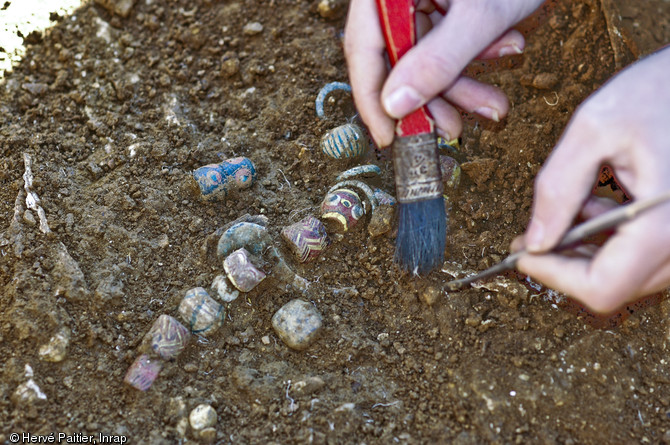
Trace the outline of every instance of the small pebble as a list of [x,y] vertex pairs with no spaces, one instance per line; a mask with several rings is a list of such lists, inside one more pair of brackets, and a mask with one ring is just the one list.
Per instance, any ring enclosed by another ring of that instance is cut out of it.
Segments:
[[47,397],[31,377],[27,381],[19,385],[11,397],[11,401],[18,406],[24,406],[31,405],[37,402],[41,402],[47,400]]
[[256,35],[262,32],[264,28],[262,24],[258,22],[251,22],[246,24],[243,28],[243,34],[250,36]]
[[214,408],[207,404],[200,404],[189,413],[189,421],[192,429],[198,433],[206,428],[213,427],[217,421],[217,414]]
[[316,309],[313,304],[299,299],[294,299],[285,305],[275,313],[272,319],[272,324],[275,331],[282,341],[288,346],[293,349],[300,350],[306,349],[317,337],[322,327],[322,317]]
[[317,376],[311,376],[297,382],[293,385],[293,389],[294,393],[298,396],[303,395],[309,395],[313,393],[317,392],[322,389],[326,385],[323,379]]
[[187,417],[182,417],[184,418],[179,419],[175,428],[177,433],[179,437],[183,438],[186,436],[189,425],[189,422]]
[[334,296],[339,297],[352,298],[357,297],[361,294],[360,293],[358,289],[352,286],[342,287],[344,288],[333,289],[333,292],[332,290]]
[[196,364],[192,363],[188,363],[183,366],[184,371],[188,373],[192,373],[197,372],[198,368],[198,367]]
[[23,89],[29,92],[33,95],[36,96],[40,96],[44,94],[44,93],[48,91],[48,85],[44,83],[24,83],[21,85]]
[[334,412],[343,412],[352,411],[354,410],[356,406],[355,403],[351,402],[347,403],[344,403],[334,410]]
[[392,223],[395,212],[395,207],[387,204],[382,204],[374,210],[370,218],[370,221],[368,225],[368,232],[372,238],[389,232],[392,228]]
[[420,296],[421,300],[428,305],[431,306],[438,300],[442,293],[437,287],[433,286],[428,286],[421,291]]
[[461,165],[462,172],[466,174],[469,178],[479,186],[483,185],[487,181],[492,177],[499,163],[496,159],[490,158],[481,158],[466,162]]
[[541,90],[551,89],[557,85],[559,81],[558,76],[554,73],[539,73],[534,77],[532,82],[532,86],[537,89],[543,89]]
[[240,68],[240,63],[239,59],[236,55],[232,54],[228,55],[224,54],[223,59],[221,66],[221,72],[224,77],[231,77],[238,73]]
[[24,222],[31,226],[36,226],[37,222],[33,213],[30,209],[26,209],[23,215],[23,218]]
[[334,0],[321,0],[318,4],[317,8],[320,16],[324,18],[330,18],[336,15],[337,9]]
[[60,362],[65,358],[70,339],[70,331],[66,328],[61,328],[58,333],[51,337],[48,343],[40,347],[39,351],[39,355],[42,360],[50,362]]
[[105,8],[111,13],[115,13],[124,18],[128,16],[135,3],[136,0],[94,0],[99,4]]
[[199,439],[204,443],[212,443],[216,438],[217,432],[215,428],[213,427],[208,427],[200,431],[199,435]]
[[123,281],[113,274],[111,274],[100,280],[100,281],[94,293],[94,295],[100,307],[105,307],[108,305],[115,305],[121,302],[125,295]]
[[166,411],[167,416],[175,418],[179,418],[183,417],[186,412],[186,405],[184,401],[182,396],[178,396],[174,397],[170,397]]
[[231,302],[238,298],[239,294],[239,291],[235,290],[230,286],[227,278],[223,275],[219,275],[214,278],[214,280],[211,286],[213,290],[215,290],[220,299],[225,302]]
[[246,249],[242,248],[230,254],[224,261],[224,269],[231,283],[239,290],[243,292],[249,292],[254,288],[266,277],[265,273],[255,267],[251,262],[249,258],[249,253]]
[[466,325],[472,327],[478,327],[481,323],[482,325],[482,318],[480,314],[473,312],[466,317],[465,322]]
[[401,343],[397,341],[392,343],[394,348],[398,353],[398,354],[403,355],[406,351],[407,350],[402,343]]

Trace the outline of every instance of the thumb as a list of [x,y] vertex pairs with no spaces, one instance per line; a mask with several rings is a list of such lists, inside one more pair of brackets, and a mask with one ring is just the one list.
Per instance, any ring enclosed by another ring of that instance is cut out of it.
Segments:
[[529,252],[544,252],[552,249],[560,240],[570,227],[590,195],[598,172],[605,158],[602,154],[606,149],[607,145],[596,128],[581,124],[576,115],[537,177],[535,183],[535,193],[531,221],[524,237],[525,245]]
[[470,62],[486,49],[510,27],[531,12],[536,2],[493,2],[453,1],[445,17],[410,50],[401,58],[391,71],[383,87],[381,97],[385,111],[393,118],[400,119],[429,101],[451,86]]

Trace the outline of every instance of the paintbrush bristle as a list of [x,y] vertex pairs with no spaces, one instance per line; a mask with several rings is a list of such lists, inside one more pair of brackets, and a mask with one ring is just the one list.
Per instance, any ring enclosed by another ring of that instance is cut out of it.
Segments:
[[426,273],[437,267],[441,266],[444,260],[444,253],[446,241],[446,215],[443,196],[421,201],[399,204],[398,213],[399,224],[396,245],[395,259],[401,269],[411,272],[416,275]]

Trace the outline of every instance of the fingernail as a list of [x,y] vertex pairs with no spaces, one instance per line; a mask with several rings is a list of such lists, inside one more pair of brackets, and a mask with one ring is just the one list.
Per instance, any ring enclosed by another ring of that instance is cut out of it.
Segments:
[[383,102],[385,110],[391,117],[398,119],[402,118],[420,106],[424,101],[420,94],[413,88],[407,86],[403,86],[398,89],[386,97]]
[[448,142],[452,141],[452,139],[450,135],[445,131],[439,128],[437,128],[436,131],[439,137],[440,136],[445,142],[449,143]]
[[520,236],[516,236],[513,240],[510,245],[510,253],[515,253],[521,250],[525,247],[525,242],[524,238],[521,234]]
[[481,107],[476,109],[475,108],[474,112],[482,116],[490,119],[496,122],[499,122],[499,116],[498,111],[492,108],[488,107]]
[[387,147],[391,145],[392,141],[388,141],[384,138],[380,136],[373,134],[372,135],[373,141],[374,141],[378,148],[382,149]]
[[499,57],[505,57],[503,56],[522,54],[523,50],[518,46],[513,44],[512,45],[508,45],[503,47],[499,50]]
[[529,252],[539,252],[543,250],[544,234],[544,225],[538,220],[532,220],[527,233],[525,236],[526,243],[526,247]]

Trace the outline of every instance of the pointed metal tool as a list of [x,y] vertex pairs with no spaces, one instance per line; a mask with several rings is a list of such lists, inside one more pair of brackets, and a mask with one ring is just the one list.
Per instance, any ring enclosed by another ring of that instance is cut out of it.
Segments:
[[[587,237],[615,227],[636,217],[643,212],[670,200],[670,190],[655,197],[627,204],[598,216],[576,226],[567,233],[560,242],[551,252],[558,252],[573,247]],[[524,249],[509,256],[499,263],[477,274],[464,278],[451,281],[445,284],[444,289],[448,291],[457,291],[473,283],[502,273],[506,271],[515,269],[517,262],[521,256],[528,252]]]

